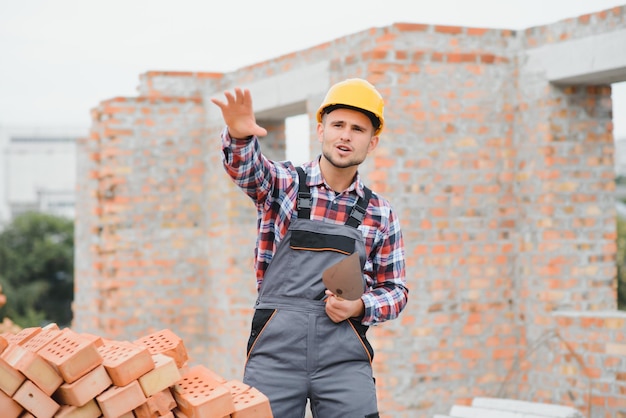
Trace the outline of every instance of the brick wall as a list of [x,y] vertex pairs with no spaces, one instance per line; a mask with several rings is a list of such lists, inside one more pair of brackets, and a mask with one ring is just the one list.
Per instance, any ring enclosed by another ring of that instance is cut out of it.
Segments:
[[[386,127],[378,148],[361,169],[371,187],[392,201],[402,222],[406,244],[409,304],[400,318],[371,330],[381,411],[385,417],[425,417],[447,412],[452,404],[468,404],[474,396],[505,395],[520,399],[570,404],[585,409],[589,398],[609,418],[623,417],[626,379],[621,371],[593,376],[593,396],[583,396],[586,375],[570,372],[573,355],[610,363],[616,370],[624,366],[623,339],[614,327],[623,319],[615,310],[615,225],[610,86],[552,86],[541,72],[524,67],[526,48],[626,28],[626,6],[522,31],[400,23],[368,30],[229,73],[148,72],[140,77],[139,97],[105,100],[94,109],[91,138],[82,142],[77,230],[75,325],[78,330],[129,338],[165,327],[174,329],[184,340],[193,362],[202,363],[231,379],[241,377],[252,306],[256,295],[252,259],[255,237],[255,211],[250,201],[225,176],[219,158],[219,133],[222,127],[208,98],[233,87],[283,76],[322,63],[328,63],[321,90],[305,97],[307,112],[312,119],[327,87],[345,77],[360,76],[374,82],[386,99]],[[271,158],[284,159],[284,123],[269,117],[260,121],[271,133],[261,144]],[[607,335],[602,360],[587,346],[575,343],[586,335]],[[593,318],[615,317],[613,321],[591,321],[600,328],[593,334],[576,315]],[[311,141],[312,156],[318,154],[317,141]]]

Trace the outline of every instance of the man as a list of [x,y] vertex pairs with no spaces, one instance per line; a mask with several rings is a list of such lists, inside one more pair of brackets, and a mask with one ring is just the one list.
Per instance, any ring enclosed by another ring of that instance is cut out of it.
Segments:
[[[211,99],[221,110],[226,126],[222,133],[222,158],[225,169],[235,182],[256,204],[258,217],[258,232],[255,260],[258,295],[248,345],[244,381],[268,396],[274,416],[278,418],[304,417],[307,398],[315,418],[379,417],[372,368],[373,351],[365,336],[368,326],[396,318],[406,305],[408,294],[405,278],[404,249],[399,221],[388,202],[364,186],[357,168],[376,147],[384,124],[383,99],[373,85],[363,79],[348,79],[331,87],[317,114],[317,136],[322,148],[321,156],[297,168],[292,163],[271,161],[262,154],[259,139],[268,132],[256,123],[250,91],[239,89],[225,93],[226,101]],[[356,300],[345,299],[325,288],[322,278],[323,270],[354,253],[358,253],[365,292]]]

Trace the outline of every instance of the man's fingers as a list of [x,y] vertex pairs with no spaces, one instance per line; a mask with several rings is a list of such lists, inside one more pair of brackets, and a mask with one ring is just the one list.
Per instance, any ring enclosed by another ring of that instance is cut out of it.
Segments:
[[224,94],[226,101],[225,102],[216,98],[211,98],[212,102],[221,108],[234,105],[241,106],[252,106],[252,102],[250,90],[246,89],[235,88],[233,93],[229,91],[225,91]]
[[217,98],[211,98],[211,101],[220,108],[224,119],[229,128],[230,134],[236,138],[244,138],[251,135],[262,137],[267,135],[267,130],[256,123],[253,111],[251,94],[248,89],[234,88],[232,92],[228,90],[224,92],[225,101]]
[[242,104],[245,105],[250,106],[252,109],[252,100],[250,91],[248,89],[244,89],[242,92]]
[[227,104],[215,98],[211,98],[211,102],[213,103],[221,109],[223,110],[226,105]]
[[231,92],[226,92],[227,98],[229,99],[229,103],[235,104],[240,106],[249,105],[251,106],[251,95],[249,89],[234,88],[234,97]]

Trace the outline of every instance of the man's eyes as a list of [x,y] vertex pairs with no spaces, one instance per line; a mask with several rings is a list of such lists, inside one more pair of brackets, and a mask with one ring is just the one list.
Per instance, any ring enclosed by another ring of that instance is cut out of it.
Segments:
[[[362,127],[358,126],[353,126],[352,129],[356,131],[363,132],[364,130]],[[332,125],[337,128],[343,128],[344,126],[344,124],[342,123],[336,123]]]

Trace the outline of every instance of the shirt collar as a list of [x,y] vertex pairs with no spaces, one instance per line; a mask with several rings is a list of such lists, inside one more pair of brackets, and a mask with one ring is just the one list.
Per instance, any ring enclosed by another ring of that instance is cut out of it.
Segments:
[[[331,189],[325,182],[322,175],[319,162],[321,157],[321,155],[305,165],[307,173],[307,186],[312,187],[316,187],[323,186]],[[364,185],[361,179],[359,172],[357,171],[355,179],[347,189],[348,192],[356,191],[356,194],[360,197],[364,197]]]

